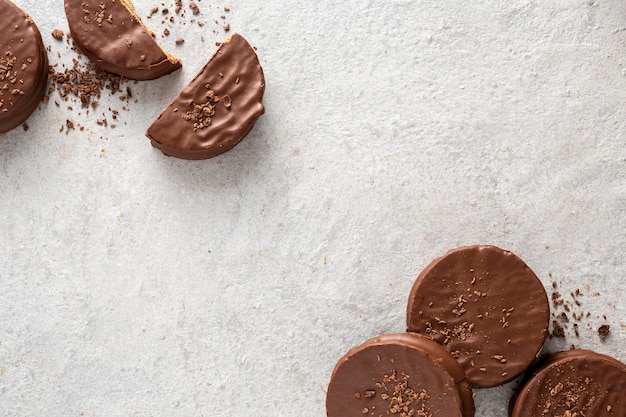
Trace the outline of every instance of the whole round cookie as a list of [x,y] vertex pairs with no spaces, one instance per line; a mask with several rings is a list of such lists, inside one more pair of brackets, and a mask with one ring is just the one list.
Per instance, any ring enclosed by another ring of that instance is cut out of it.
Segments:
[[510,403],[509,417],[626,417],[626,365],[613,358],[587,350],[572,350],[548,355],[543,358],[535,369],[518,388]]
[[507,382],[524,372],[541,352],[549,324],[549,302],[544,287],[532,270],[515,254],[494,246],[476,245],[454,249],[430,263],[417,278],[410,292],[407,310],[407,326],[409,331],[423,334],[446,347],[464,368],[470,382],[475,387],[494,387]]
[[0,53],[0,133],[11,130],[23,122],[31,115],[43,98],[48,76],[48,62],[47,55],[40,32],[31,18],[23,11],[8,0],[0,0]]
[[104,70],[133,80],[145,80],[154,79],[169,73],[181,67],[180,61],[176,58],[162,50],[153,37],[151,32],[142,22],[136,13],[130,0],[64,0],[65,11],[71,33],[76,45],[87,57]]
[[421,335],[406,333],[386,335],[371,339],[359,346],[351,349],[339,360],[333,371],[328,388],[326,406],[328,417],[374,416],[423,417],[445,416],[450,417],[474,417],[474,406],[472,392],[463,370],[445,349]]

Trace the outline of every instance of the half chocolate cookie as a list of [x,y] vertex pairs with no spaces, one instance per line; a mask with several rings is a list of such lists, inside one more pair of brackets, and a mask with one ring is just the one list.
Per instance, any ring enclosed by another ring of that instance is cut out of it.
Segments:
[[154,79],[169,73],[181,67],[179,60],[163,51],[153,38],[152,33],[142,22],[135,12],[131,0],[64,0],[65,11],[71,33],[76,45],[86,56],[103,69],[130,79],[139,80],[145,80]]
[[535,369],[518,388],[510,402],[509,417],[592,417],[626,417],[626,365],[613,358],[587,350],[571,350],[547,355],[539,362]]
[[361,345],[350,350],[341,358],[335,367],[328,387],[326,405],[327,417],[369,416],[430,417],[438,416],[455,417],[473,417],[475,411],[472,390],[461,367],[444,348],[425,337],[417,334],[406,333],[385,335],[371,339]]
[[31,18],[23,11],[8,0],[0,0],[0,56],[0,133],[8,131],[21,124],[31,115],[43,98],[48,76],[48,62],[47,55],[40,32]]
[[515,254],[494,246],[477,245],[454,249],[431,263],[420,273],[411,290],[407,310],[407,326],[409,331],[423,334],[447,348],[463,367],[473,387],[493,387],[510,381],[525,371],[540,354],[547,334],[549,321],[549,301],[543,285],[530,268]]
[[206,159],[219,155],[233,148],[249,133],[256,121],[264,112],[262,101],[265,85],[264,75],[255,51],[241,35],[235,34],[224,41],[206,64],[190,83],[158,117],[148,129],[145,135],[151,139],[152,145],[159,149],[166,155],[191,160]]

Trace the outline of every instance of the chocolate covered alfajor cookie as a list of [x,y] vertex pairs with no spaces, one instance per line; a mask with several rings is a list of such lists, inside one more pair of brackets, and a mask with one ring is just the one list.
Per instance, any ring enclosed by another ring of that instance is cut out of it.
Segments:
[[257,120],[264,112],[262,101],[265,86],[264,75],[255,51],[241,35],[235,34],[224,41],[210,59],[190,83],[158,117],[148,129],[146,133],[153,145],[159,149],[166,155],[186,159],[207,159],[223,153],[231,149],[247,135]]
[[171,72],[181,67],[180,61],[176,58],[163,51],[153,38],[152,33],[142,22],[135,12],[130,0],[64,0],[65,11],[71,33],[76,45],[86,56],[103,69],[130,79],[141,80],[154,79]]
[[517,389],[510,403],[509,417],[626,417],[626,365],[613,358],[587,350],[571,350],[547,355],[538,363],[534,370]]
[[532,270],[517,255],[493,246],[474,245],[455,249],[428,265],[415,282],[410,293],[407,310],[407,326],[409,331],[423,334],[446,347],[464,368],[470,382],[475,387],[492,387],[508,382],[525,371],[541,352],[548,328],[549,318],[549,303],[544,287]]
[[48,76],[48,61],[46,51],[39,30],[31,18],[23,11],[8,0],[0,0],[0,53],[0,133],[8,131],[21,124],[31,115],[43,98]]
[[374,416],[379,417],[392,415],[400,417],[470,417],[474,416],[474,406],[472,392],[462,368],[444,348],[425,337],[417,334],[406,333],[385,335],[371,339],[361,345],[350,350],[341,358],[335,367],[328,387],[326,405],[328,417]]

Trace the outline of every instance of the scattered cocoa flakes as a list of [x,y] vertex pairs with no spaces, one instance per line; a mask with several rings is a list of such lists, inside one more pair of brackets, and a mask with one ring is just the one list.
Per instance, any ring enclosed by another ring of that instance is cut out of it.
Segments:
[[229,12],[231,9],[228,7],[224,7],[224,11]]
[[178,14],[179,14],[182,8],[182,0],[175,0],[175,13]]
[[151,18],[153,14],[157,13],[159,9],[158,7],[153,7],[149,12],[147,16],[147,18]]
[[29,125],[25,123],[24,124],[23,122],[22,127],[25,132],[29,130]]
[[74,123],[68,119],[66,119],[66,130],[68,133],[70,129],[75,129]]
[[162,14],[166,15],[167,14],[169,13],[169,9],[165,8],[163,9],[162,10]]
[[175,41],[176,44],[178,45],[184,43],[184,39],[182,38],[177,38]]
[[597,331],[599,336],[601,340],[603,340],[609,335],[610,331],[610,325],[606,324],[602,324],[598,329]]
[[230,24],[226,24],[223,28],[225,32],[229,32],[231,29],[231,28]]
[[163,32],[164,37],[165,36],[169,36],[170,34],[170,32],[166,27]]
[[49,90],[49,94],[56,90],[63,100],[68,101],[72,95],[80,100],[82,107],[96,107],[102,91],[105,89],[114,94],[121,92],[121,84],[128,82],[123,77],[109,73],[99,68],[92,63],[83,64],[74,58],[72,68],[66,68],[62,71],[56,71],[53,66],[49,66],[49,77],[52,82]]
[[62,40],[64,35],[63,31],[59,29],[54,29],[52,32],[53,39],[54,38],[58,40]]
[[212,119],[215,113],[215,106],[219,99],[211,89],[206,93],[207,101],[203,103],[192,102],[191,104],[192,108],[183,116],[183,119],[193,122],[194,131],[208,127],[212,124]]

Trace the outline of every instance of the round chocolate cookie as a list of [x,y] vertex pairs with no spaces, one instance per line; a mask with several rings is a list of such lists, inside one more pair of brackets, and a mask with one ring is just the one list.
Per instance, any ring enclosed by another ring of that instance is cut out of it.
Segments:
[[152,33],[142,22],[135,12],[130,0],[64,0],[65,11],[71,33],[77,47],[92,61],[106,71],[134,80],[145,80],[154,79],[171,72],[181,67],[179,60],[163,51],[153,38]]
[[327,417],[386,416],[392,415],[400,417],[474,417],[474,406],[472,392],[463,370],[445,349],[421,335],[406,333],[386,335],[371,339],[361,345],[350,350],[341,358],[335,367],[328,387],[326,405]]
[[542,284],[529,267],[518,257],[512,253],[493,246],[474,245],[455,249],[428,265],[417,278],[410,293],[407,310],[407,326],[409,331],[423,334],[446,347],[463,367],[473,387],[494,387],[507,382],[524,372],[541,352],[549,325],[549,305],[547,295]]
[[32,19],[23,11],[8,0],[0,0],[0,14],[2,18],[0,22],[0,133],[8,131],[21,124],[31,115],[43,98],[48,76],[48,63],[47,54],[39,31]]
[[159,149],[166,155],[186,159],[207,159],[223,153],[233,148],[249,133],[256,121],[264,112],[262,101],[265,86],[264,75],[255,51],[241,35],[234,34],[224,41],[201,70],[194,78],[156,119],[146,132],[153,146]]
[[572,350],[548,355],[543,358],[535,369],[518,388],[510,403],[509,417],[626,417],[626,365],[613,358],[587,350]]

